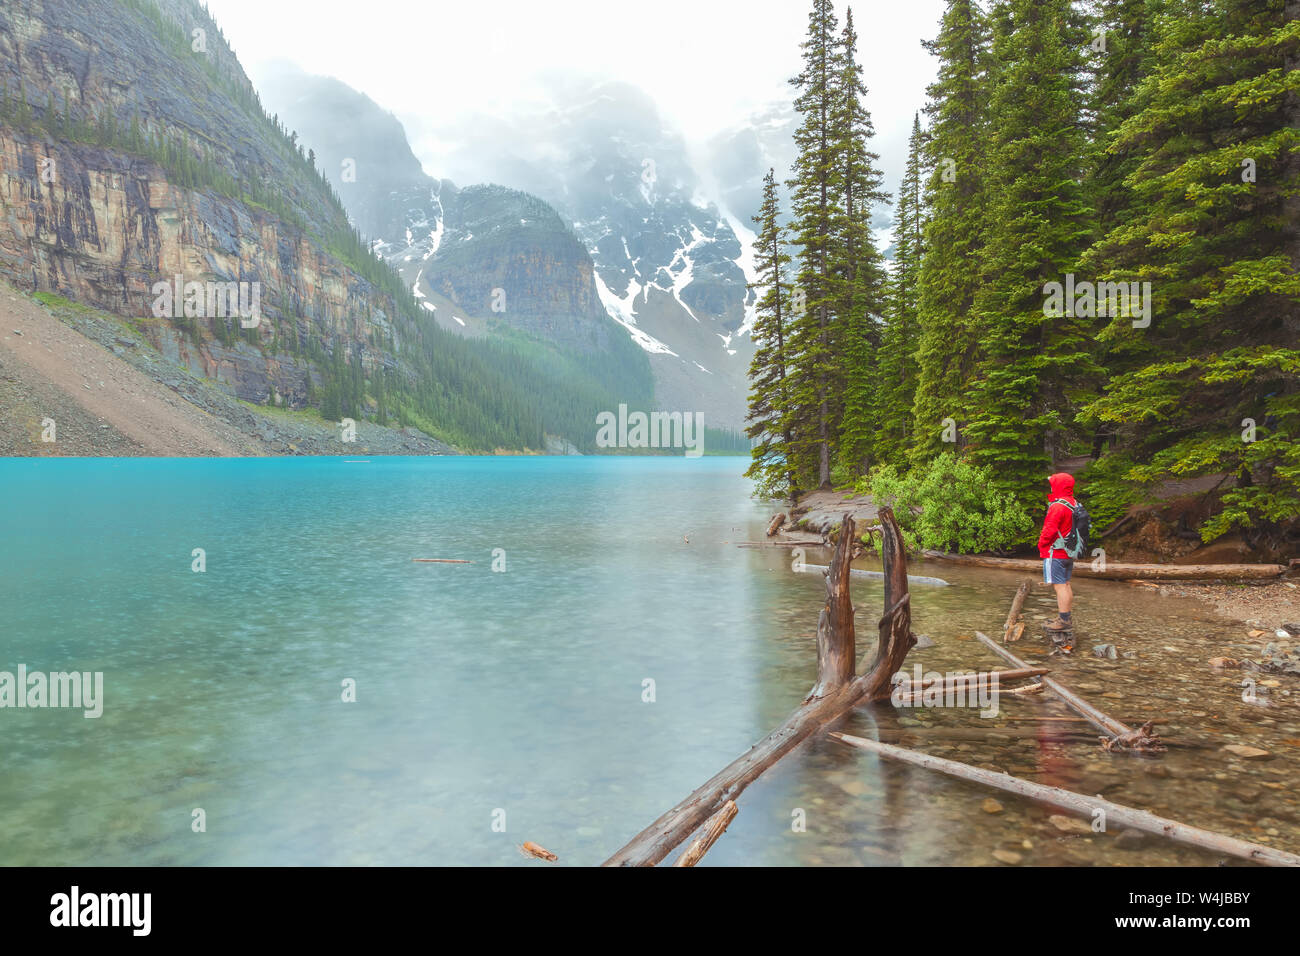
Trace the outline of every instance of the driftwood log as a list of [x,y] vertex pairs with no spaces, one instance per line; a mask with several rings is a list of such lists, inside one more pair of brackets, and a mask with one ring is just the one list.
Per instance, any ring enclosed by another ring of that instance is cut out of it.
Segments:
[[[1016,628],[1017,623],[1020,617],[1024,602],[1029,592],[1032,582],[1026,580],[1020,584],[1012,603],[1004,627],[1002,640],[1004,644],[1018,640],[1024,629],[1023,624]],[[1013,627],[1016,629],[1013,637]]]
[[892,679],[917,638],[911,633],[910,599],[907,588],[907,559],[895,517],[889,507],[881,507],[879,514],[882,531],[881,551],[885,570],[884,614],[878,622],[878,645],[865,675],[854,676],[853,606],[849,594],[849,562],[853,553],[854,523],[850,514],[845,514],[827,576],[828,599],[818,629],[818,676],[813,692],[779,727],[664,814],[603,863],[607,866],[655,865],[776,762],[813,735],[860,704],[889,699]]
[[1127,827],[1162,836],[1204,849],[1274,866],[1300,866],[1300,855],[1201,829],[1156,816],[1147,811],[1131,808],[1097,797],[1088,797],[1071,791],[1022,780],[1008,774],[984,769],[887,744],[839,733],[830,733],[831,737],[851,746],[887,757],[1021,795],[1056,808],[1091,818],[1098,809],[1104,812],[1107,826],[1117,823]]
[[768,538],[775,535],[780,529],[786,520],[786,514],[782,512],[773,517],[768,525],[765,533]]
[[[1102,568],[1094,568],[1090,562],[1076,561],[1073,572],[1077,576],[1116,580],[1155,580],[1174,581],[1197,580],[1269,580],[1286,573],[1286,566],[1274,564],[1226,564],[1204,565],[1140,564],[1107,561]],[[927,558],[960,565],[1006,570],[1042,572],[1042,564],[1040,560],[987,557],[974,555],[961,555],[924,549],[921,554]]]
[[[1051,678],[1043,677],[1041,682],[1066,704],[1107,735],[1110,743],[1106,750],[1129,748],[1140,750],[1159,751],[1165,749],[1150,731],[1151,721],[1136,729],[1131,728],[1097,709],[1075,693]],[[1021,668],[1029,666],[1021,659],[980,632],[975,631],[978,640],[1008,663]]]
[[933,687],[936,683],[945,686],[954,686],[958,684],[988,683],[995,681],[1000,682],[1044,675],[1051,672],[1047,668],[1030,666],[1000,671],[980,672],[972,671],[968,673],[930,678],[924,678],[918,682],[910,679],[902,681],[900,686],[903,692],[916,692]]
[[699,837],[690,843],[687,848],[675,862],[673,867],[694,867],[725,831],[738,812],[736,802],[728,800],[723,806],[708,822]]

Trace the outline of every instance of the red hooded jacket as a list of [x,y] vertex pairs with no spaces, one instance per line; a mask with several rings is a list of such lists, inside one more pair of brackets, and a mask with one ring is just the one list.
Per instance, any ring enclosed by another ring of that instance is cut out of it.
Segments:
[[1048,508],[1038,542],[1038,548],[1041,558],[1069,559],[1069,555],[1062,549],[1051,549],[1051,545],[1057,540],[1058,535],[1063,538],[1072,530],[1072,513],[1071,508],[1076,502],[1073,496],[1074,478],[1066,473],[1056,473],[1049,477],[1051,492],[1049,498],[1054,501],[1061,499],[1069,503],[1070,507],[1060,503],[1050,504]]

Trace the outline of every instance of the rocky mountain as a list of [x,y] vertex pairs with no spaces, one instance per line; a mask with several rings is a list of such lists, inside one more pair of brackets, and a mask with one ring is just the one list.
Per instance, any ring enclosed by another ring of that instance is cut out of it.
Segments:
[[[356,158],[357,186],[383,196],[361,212],[368,230],[426,230],[426,242],[440,229],[445,184],[430,182],[409,155],[383,149],[382,137],[401,133],[380,115],[360,139],[380,148],[325,159],[267,111],[216,25],[195,0],[89,0],[79,3],[15,0],[0,9],[0,275],[21,289],[39,290],[119,316],[140,331],[158,353],[247,403],[319,408],[326,420],[346,416],[417,427],[462,447],[540,449],[557,437],[582,448],[592,447],[595,414],[630,394],[649,400],[650,370],[639,352],[626,363],[588,362],[523,339],[481,344],[445,333],[399,275],[374,256],[343,208],[332,175],[343,158]],[[214,292],[237,287],[260,301],[254,322],[213,305]],[[173,282],[186,306],[160,310],[158,289]],[[452,275],[440,287],[449,296],[479,295]],[[482,200],[454,204],[482,218]],[[586,302],[592,323],[617,328]],[[513,304],[523,316],[529,296],[522,291]]]
[[506,117],[476,117],[472,124],[450,128],[435,126],[439,139],[457,142],[450,167],[480,170],[483,177],[528,191],[551,203],[571,224],[593,259],[598,292],[604,305],[650,356],[655,375],[656,399],[660,408],[703,411],[708,424],[734,428],[743,427],[752,344],[748,336],[747,250],[741,240],[747,222],[719,206],[712,195],[713,177],[701,171],[682,136],[662,119],[654,102],[638,89],[624,83],[562,80],[548,86],[546,100]]
[[445,211],[442,197],[454,195],[457,187],[450,181],[430,177],[410,149],[401,121],[366,96],[334,78],[309,74],[284,61],[265,66],[257,75],[258,89],[268,109],[316,152],[322,169],[342,201],[352,223],[385,258],[401,263],[407,255],[424,256],[436,250],[441,238]]
[[[774,169],[779,183],[788,180],[796,154],[793,136],[798,124],[798,117],[790,100],[774,103],[750,116],[737,126],[717,133],[704,144],[703,165],[712,178],[720,206],[749,227],[761,204],[763,180],[769,169]],[[783,203],[783,211],[788,215],[788,203]]]
[[[413,154],[401,123],[368,97],[333,78],[310,75],[282,62],[259,74],[259,85],[270,107],[315,151],[353,221],[374,250],[402,274],[412,291],[443,328],[474,336],[502,329],[521,331],[568,349],[605,356],[612,367],[627,370],[641,362],[626,334],[609,318],[598,295],[591,258],[581,241],[551,206],[533,194],[497,186],[477,185],[461,189],[449,180],[429,177]],[[636,387],[625,399],[640,402],[647,390],[634,373],[628,381]]]

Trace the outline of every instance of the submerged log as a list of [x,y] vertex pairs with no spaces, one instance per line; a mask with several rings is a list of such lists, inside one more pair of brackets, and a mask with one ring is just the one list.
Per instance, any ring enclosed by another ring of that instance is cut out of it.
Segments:
[[[1286,573],[1286,566],[1274,564],[1225,564],[1203,565],[1141,564],[1108,562],[1095,569],[1090,562],[1075,561],[1074,575],[1112,580],[1153,580],[1176,581],[1199,580],[1269,580]],[[987,557],[975,555],[962,555],[923,549],[920,553],[927,558],[960,565],[1007,570],[1042,572],[1041,560]]]
[[[921,584],[940,587],[949,586],[949,582],[941,578],[909,574],[907,578],[910,585]],[[884,571],[876,571],[868,569],[854,568],[850,570],[850,576],[878,579],[884,579]],[[793,570],[809,573],[828,570],[826,566],[804,562],[801,566],[794,568]]]
[[[1066,704],[1107,735],[1112,745],[1105,748],[1110,751],[1116,743],[1142,750],[1158,751],[1165,749],[1149,731],[1150,722],[1142,726],[1149,728],[1147,733],[1142,733],[1142,728],[1133,729],[1097,709],[1075,693],[1051,678],[1043,677],[1041,682]],[[1012,665],[1018,667],[1028,666],[1025,662],[977,630],[974,634],[982,643]]]
[[531,841],[527,841],[519,846],[521,854],[552,862],[558,861],[557,855],[535,843]]
[[770,522],[766,530],[766,536],[770,537],[776,534],[784,523],[787,517],[785,513],[778,513]]
[[1253,843],[1156,816],[1147,811],[1132,808],[1097,797],[1089,797],[1070,791],[1022,780],[1008,774],[984,769],[883,743],[840,733],[830,733],[831,737],[851,746],[883,756],[1024,796],[1055,808],[1093,818],[1096,809],[1103,810],[1108,828],[1113,823],[1165,837],[1187,844],[1271,866],[1300,866],[1300,855]]
[[[1046,678],[1044,682],[1061,700],[1099,729],[1113,735],[1118,735],[1130,732],[1131,728],[1100,711],[1073,692],[1056,681]],[[978,640],[1015,667],[1028,667],[1029,665],[1009,651],[1001,647],[981,632],[975,631]]]
[[1012,603],[1004,627],[1002,640],[1004,644],[1018,640],[1023,630],[1023,624],[1015,633],[1012,637],[1012,630],[1015,626],[1020,616],[1023,605],[1032,583],[1031,581],[1025,581],[1020,584]]
[[[819,671],[817,686],[827,688],[826,696],[811,695],[780,727],[711,778],[612,855],[603,866],[654,866],[716,813],[726,801],[735,799],[754,779],[821,729],[862,703],[889,699],[892,679],[916,640],[911,631],[910,599],[907,590],[907,562],[896,520],[888,507],[880,508],[885,579],[885,614],[878,623],[879,639],[874,658],[866,674],[838,683],[839,669],[829,675]],[[841,534],[828,575],[828,595],[842,577],[847,600],[847,565],[852,553],[852,518],[844,516],[850,534]],[[852,651],[839,647],[828,658],[837,669]],[[836,623],[851,622],[853,610],[849,600],[836,617]],[[847,633],[825,631],[828,641],[845,641]]]
[[672,866],[676,867],[694,867],[724,832],[737,814],[738,808],[734,801],[729,800],[723,806],[710,820],[699,837],[692,841]]
[[1049,668],[1027,666],[1026,667],[997,671],[982,672],[972,671],[962,674],[943,676],[937,678],[924,678],[920,681],[904,680],[902,688],[905,691],[923,690],[937,683],[946,685],[974,681],[985,682],[993,680],[1007,681],[1050,674]]

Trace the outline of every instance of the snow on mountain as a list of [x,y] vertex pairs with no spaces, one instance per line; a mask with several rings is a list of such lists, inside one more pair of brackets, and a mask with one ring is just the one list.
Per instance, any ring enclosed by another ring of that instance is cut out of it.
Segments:
[[439,162],[453,176],[472,169],[478,177],[540,195],[566,217],[594,260],[598,295],[606,309],[650,356],[655,375],[657,403],[666,410],[701,411],[710,426],[742,428],[747,400],[747,373],[753,347],[747,333],[753,321],[748,281],[749,253],[738,234],[753,239],[745,224],[758,206],[735,213],[719,202],[715,175],[702,168],[681,135],[662,120],[654,102],[632,85],[614,82],[589,83],[568,79],[554,81],[542,101],[517,115],[475,118],[474,123],[452,129],[436,127],[437,140],[459,145]]

